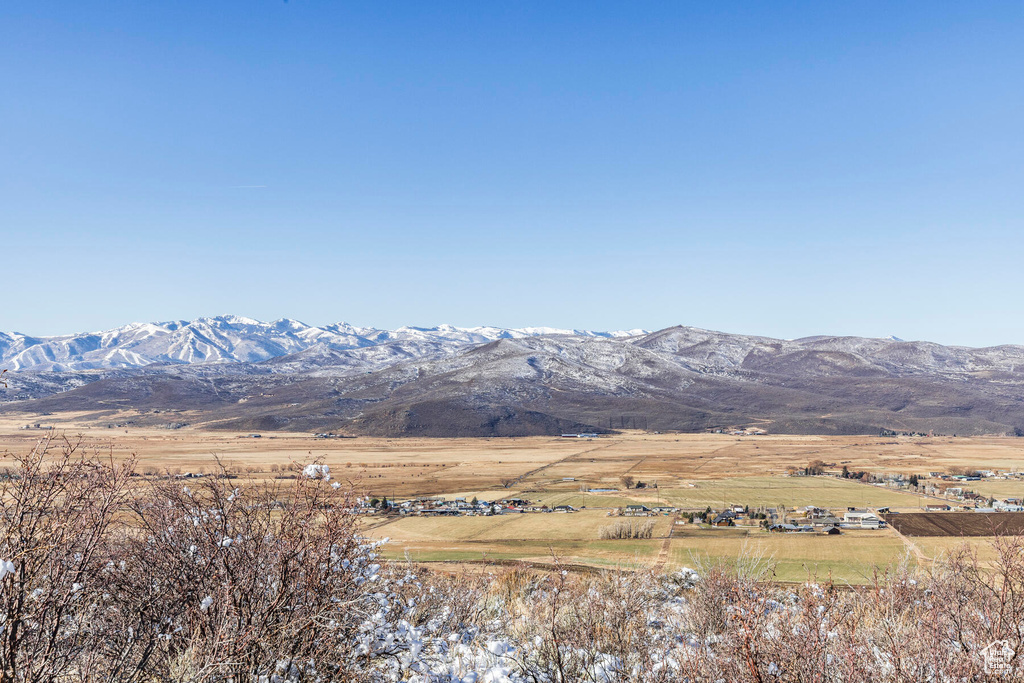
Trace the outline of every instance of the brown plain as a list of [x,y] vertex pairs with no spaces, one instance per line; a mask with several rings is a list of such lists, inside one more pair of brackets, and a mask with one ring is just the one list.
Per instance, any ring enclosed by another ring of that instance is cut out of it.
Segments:
[[265,432],[257,439],[238,433],[184,429],[107,428],[63,415],[59,417],[19,416],[0,419],[0,450],[28,449],[44,435],[42,430],[19,428],[26,424],[45,423],[91,450],[121,458],[136,453],[141,466],[192,472],[211,469],[213,453],[233,468],[251,468],[256,476],[271,476],[271,467],[323,459],[335,474],[375,493],[394,492],[397,496],[430,495],[501,488],[501,479],[517,478],[517,489],[572,477],[594,488],[619,488],[621,476],[628,475],[639,481],[657,481],[661,488],[672,488],[695,481],[727,478],[784,475],[787,469],[820,460],[857,471],[923,473],[957,467],[1010,470],[1024,467],[1024,439],[1005,437],[948,437],[794,436],[790,435],[738,436],[715,434],[654,434],[631,432],[589,440],[552,437],[483,438],[397,438],[313,439],[311,435],[286,432]]
[[[293,476],[296,468],[315,460],[327,463],[336,479],[351,486],[358,495],[403,499],[418,496],[458,496],[486,498],[521,497],[551,505],[563,503],[588,507],[584,514],[447,519],[432,525],[421,519],[366,519],[368,532],[395,538],[391,554],[420,560],[539,559],[556,553],[571,561],[604,566],[629,562],[665,566],[692,563],[694,555],[735,554],[750,544],[717,531],[679,532],[665,519],[659,521],[657,537],[647,541],[598,541],[597,530],[613,509],[632,502],[699,508],[729,504],[802,506],[811,504],[843,509],[848,505],[887,506],[908,512],[922,509],[928,498],[828,477],[787,477],[786,471],[820,459],[832,470],[925,474],[955,467],[1014,471],[1024,465],[1024,439],[1004,437],[740,436],[717,434],[658,434],[631,432],[591,439],[548,437],[494,438],[398,438],[317,439],[308,434],[264,431],[258,439],[237,433],[176,429],[107,428],[67,414],[56,416],[18,416],[0,421],[0,451],[26,451],[45,435],[42,430],[19,428],[26,424],[48,424],[92,453],[121,459],[137,454],[140,471],[152,474],[213,472],[216,457],[236,475],[257,479]],[[755,538],[758,553],[781,554],[778,561],[799,575],[805,555],[815,561],[814,571],[844,572],[842,553],[821,552],[822,536],[774,541],[755,528],[738,532]],[[842,543],[881,549],[866,555],[880,562],[895,561],[906,551],[913,561],[931,560],[891,531],[879,536],[851,530]],[[1006,493],[1024,497],[1024,482],[1005,481]],[[658,487],[623,490],[623,476]],[[854,581],[868,566],[845,567]],[[586,493],[590,489],[617,489],[613,494]]]

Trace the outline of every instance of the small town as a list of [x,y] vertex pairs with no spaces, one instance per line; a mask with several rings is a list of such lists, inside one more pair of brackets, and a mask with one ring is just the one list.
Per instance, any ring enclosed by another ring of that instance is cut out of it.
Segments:
[[[889,525],[887,519],[901,513],[884,506],[874,508],[850,506],[835,508],[814,505],[794,506],[752,506],[739,503],[701,509],[692,509],[662,504],[629,504],[618,507],[602,505],[602,496],[627,493],[631,490],[657,489],[657,484],[639,481],[624,476],[621,488],[580,488],[581,493],[590,495],[594,502],[590,505],[548,504],[520,497],[513,497],[490,500],[462,497],[422,496],[399,500],[368,496],[357,498],[354,510],[357,514],[390,517],[463,517],[527,514],[571,514],[586,510],[602,510],[609,517],[635,518],[664,516],[672,517],[672,529],[688,525],[695,529],[735,528],[764,531],[769,533],[837,535],[850,531],[884,529]],[[816,461],[803,468],[792,469],[784,476],[799,477],[830,477],[849,480],[865,486],[879,487],[913,493],[930,500],[922,501],[919,510],[926,513],[953,512],[993,513],[1024,512],[1024,499],[1017,497],[998,498],[982,496],[970,488],[971,483],[986,480],[1024,480],[1024,473],[989,469],[946,472],[934,471],[920,475],[851,472],[845,465],[838,471],[828,470],[836,464]],[[590,434],[562,434],[563,438],[597,438]],[[574,483],[575,478],[566,477],[556,484]]]

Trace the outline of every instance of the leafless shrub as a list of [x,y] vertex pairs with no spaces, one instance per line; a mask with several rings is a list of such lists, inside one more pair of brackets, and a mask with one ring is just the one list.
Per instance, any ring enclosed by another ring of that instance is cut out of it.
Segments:
[[508,568],[492,578],[487,591],[488,605],[494,615],[500,617],[505,616],[510,613],[521,613],[528,609],[527,605],[542,582],[539,575],[525,566]]
[[88,672],[105,645],[105,632],[95,624],[94,615],[110,605],[107,539],[119,510],[126,501],[132,461],[123,465],[80,458],[77,444],[48,435],[27,455],[4,455],[14,462],[13,476],[0,482],[0,558],[4,563],[0,577],[0,681],[53,681]]
[[157,482],[134,498],[131,504],[133,533],[126,533],[119,543],[117,601],[132,608],[119,613],[116,632],[129,634],[117,641],[121,659],[141,670],[189,669],[207,676],[228,667],[270,677],[282,658],[310,663],[322,680],[355,680],[356,674],[351,669],[355,632],[361,613],[359,575],[341,570],[341,564],[356,561],[357,542],[345,497],[321,481],[298,478],[289,486],[245,482],[241,487],[219,478],[204,478],[191,488],[175,482]]
[[652,682],[657,683],[682,680],[679,671],[666,665],[665,655],[672,645],[670,616],[661,609],[664,605],[655,575],[648,571],[632,572],[611,572],[594,577],[576,575],[563,570],[547,576],[535,588],[528,609],[529,618],[519,619],[511,630],[519,642],[530,642],[533,646],[509,656],[526,681],[620,681],[624,683]]
[[355,534],[346,495],[323,480],[297,479],[286,487],[249,482],[235,487],[225,479],[212,477],[182,485],[181,480],[161,479],[130,489],[134,460],[121,465],[79,457],[75,444],[45,440],[27,456],[15,457],[16,473],[0,485],[0,681],[217,681],[241,673],[292,680],[360,681],[367,676],[380,652],[359,653],[357,634],[368,610],[376,610],[368,582],[378,568]]
[[652,537],[655,524],[650,520],[644,521],[620,521],[614,524],[603,527],[599,530],[599,538],[603,540],[630,539],[648,539]]

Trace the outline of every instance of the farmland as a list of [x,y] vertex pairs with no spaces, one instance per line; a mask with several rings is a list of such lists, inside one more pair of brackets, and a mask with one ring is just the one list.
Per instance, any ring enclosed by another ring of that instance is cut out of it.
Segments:
[[[120,460],[136,454],[140,470],[152,477],[214,472],[220,463],[240,479],[269,480],[295,477],[296,466],[318,460],[330,465],[333,477],[362,498],[380,497],[393,501],[421,496],[489,500],[520,497],[537,506],[569,505],[581,511],[564,514],[518,514],[440,517],[366,515],[360,520],[366,536],[391,539],[385,554],[418,562],[499,560],[560,561],[604,567],[656,566],[664,569],[747,556],[773,562],[778,580],[798,581],[813,573],[855,583],[866,581],[876,567],[903,561],[925,562],[952,545],[942,542],[916,543],[901,537],[892,530],[845,530],[841,536],[826,537],[819,534],[768,534],[746,519],[739,527],[715,529],[695,524],[678,524],[676,515],[656,515],[651,539],[599,540],[602,527],[615,523],[619,509],[627,505],[665,506],[685,511],[720,510],[731,505],[790,510],[814,505],[841,513],[848,507],[887,508],[909,514],[935,500],[919,494],[833,477],[787,475],[817,459],[834,471],[844,466],[854,471],[920,474],[952,467],[1011,470],[1024,460],[1024,440],[1011,438],[758,436],[626,433],[591,440],[544,437],[455,439],[404,438],[317,439],[305,434],[265,432],[256,437],[247,434],[179,429],[110,428],[65,415],[54,427],[91,453]],[[18,425],[47,418],[20,416],[0,424],[0,447],[12,452],[29,449],[45,432],[19,429]],[[1024,496],[1024,481],[979,481],[1003,496]]]
[[[950,553],[955,552],[963,547],[966,539],[962,537],[946,536],[932,536],[930,537],[917,537],[912,539],[913,544],[930,560],[941,560],[947,557]],[[992,562],[998,555],[995,548],[997,541],[996,537],[982,537],[978,536],[970,538],[970,548],[976,553],[979,560],[983,563]]]
[[781,581],[801,581],[816,577],[820,580],[830,577],[837,582],[864,583],[870,580],[874,571],[905,560],[914,562],[903,543],[888,531],[872,531],[864,530],[833,537],[804,534],[772,535],[755,532],[743,533],[693,532],[682,537],[674,537],[671,542],[672,562],[680,566],[693,566],[710,561],[727,561],[739,557],[761,564],[772,562],[775,578]]
[[979,514],[967,512],[939,513],[919,513],[887,515],[886,519],[896,530],[907,536],[983,537],[992,536],[998,533],[1007,534],[1024,534],[1024,513],[1015,512]]

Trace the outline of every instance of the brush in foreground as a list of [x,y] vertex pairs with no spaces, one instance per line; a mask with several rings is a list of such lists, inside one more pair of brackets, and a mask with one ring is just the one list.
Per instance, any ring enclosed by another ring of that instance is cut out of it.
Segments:
[[[0,683],[42,682],[159,681],[257,683],[372,681],[488,683],[841,681],[845,683],[985,680],[986,646],[1005,640],[1009,670],[1015,671],[1024,629],[1024,543],[1015,536],[995,540],[996,561],[984,567],[966,546],[928,570],[900,566],[879,570],[868,587],[852,589],[813,578],[795,587],[771,583],[771,563],[755,557],[666,575],[644,570],[578,575],[559,569],[544,573],[516,567],[485,575],[446,575],[379,560],[376,544],[359,538],[345,491],[332,485],[324,468],[283,485],[209,477],[185,486],[173,478],[139,482],[132,462],[122,464],[83,457],[73,444],[44,442],[29,455],[7,456],[12,465],[0,483]],[[645,533],[641,523],[631,524],[619,534]]]

